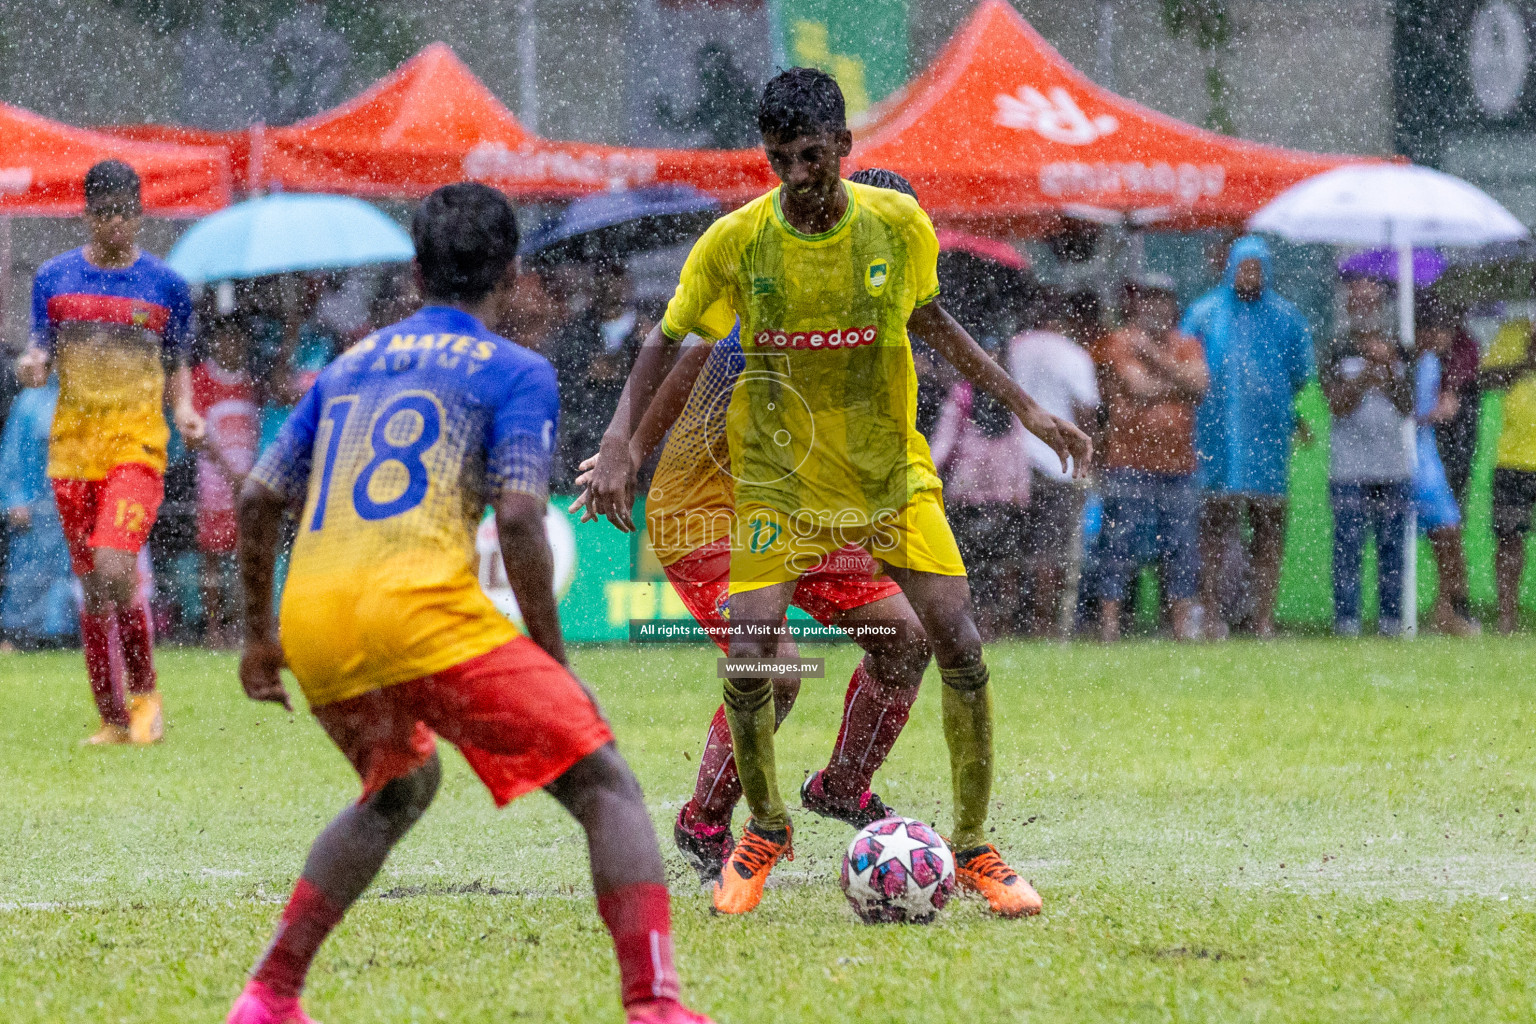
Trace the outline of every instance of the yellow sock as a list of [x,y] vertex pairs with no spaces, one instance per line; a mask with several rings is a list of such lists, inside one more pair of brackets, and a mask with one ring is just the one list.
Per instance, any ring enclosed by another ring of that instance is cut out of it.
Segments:
[[734,755],[743,793],[753,818],[760,829],[774,831],[786,829],[789,823],[788,813],[777,784],[774,743],[775,717],[772,686],[765,679],[726,679],[724,686],[725,715],[731,732]]
[[954,807],[954,829],[950,838],[952,847],[957,853],[986,843],[984,829],[987,817],[993,769],[992,703],[988,672],[984,663],[959,669],[941,669],[943,728],[950,756]]

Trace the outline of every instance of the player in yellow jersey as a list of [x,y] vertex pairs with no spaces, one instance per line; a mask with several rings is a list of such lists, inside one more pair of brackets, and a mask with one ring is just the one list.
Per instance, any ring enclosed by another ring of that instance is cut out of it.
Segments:
[[[544,358],[492,333],[516,287],[518,230],[511,202],[487,185],[463,183],[438,189],[419,206],[412,223],[415,263],[427,306],[413,316],[363,339],[323,370],[247,480],[241,495],[239,548],[248,631],[239,674],[249,697],[289,704],[278,670],[287,660],[322,727],[354,766],[363,783],[363,796],[331,822],[313,845],[274,938],[227,1018],[228,1024],[310,1024],[298,996],[318,947],[433,799],[441,776],[435,737],[453,741],[499,805],[543,787],[584,826],[598,910],[615,942],[626,1018],[630,1024],[710,1024],[679,1003],[662,860],[642,796],[593,697],[568,670],[552,586],[552,559],[543,527],[559,398],[553,369]],[[488,503],[494,507],[505,567],[528,632],[519,636],[480,589],[473,566],[475,530]],[[284,509],[300,511],[277,635],[271,615],[274,558]]]
[[31,344],[18,363],[18,377],[25,386],[43,386],[52,370],[59,376],[59,398],[50,433],[48,468],[75,575],[81,580],[84,602],[79,621],[88,679],[101,717],[101,727],[87,744],[154,743],[163,736],[163,715],[154,666],[152,619],[139,591],[138,556],[149,535],[162,500],[169,430],[165,414],[167,384],[178,429],[189,446],[201,443],[206,426],[192,405],[188,359],[193,339],[193,310],[187,283],[168,266],[135,244],[142,221],[141,182],[131,166],[111,159],[92,166],[83,182],[89,243],[42,264],[33,283]]
[[[766,154],[782,186],[716,221],[690,253],[663,322],[646,341],[605,436],[588,487],[592,510],[627,528],[636,475],[629,443],[681,340],[690,333],[719,340],[740,320],[745,369],[732,394],[727,417],[737,519],[730,564],[731,656],[755,661],[768,657],[800,576],[821,558],[852,541],[866,548],[901,586],[924,628],[940,672],[955,808],[952,838],[961,885],[985,895],[994,912],[1010,917],[1039,911],[1041,899],[984,838],[993,767],[991,691],[960,554],[943,513],[940,484],[924,439],[915,427],[916,389],[907,325],[978,387],[1002,401],[1076,473],[1085,472],[1092,444],[1078,428],[1043,411],[940,306],[936,269],[938,245],[931,223],[915,201],[896,192],[844,182],[839,167],[852,148],[841,92],[828,74],[796,67],[766,85],[758,113]],[[741,913],[757,906],[770,867],[791,850],[790,822],[775,774],[771,685],[767,676],[750,673],[725,680],[725,705],[738,769],[752,816],[713,896],[717,910]]]
[[[653,550],[683,604],[722,648],[728,650],[729,560],[736,520],[726,425],[727,404],[745,363],[737,331],[713,345],[687,344],[646,413],[631,443],[634,464],[643,465],[656,445],[666,439],[646,500],[646,523]],[[792,602],[821,623],[843,627],[866,652],[846,689],[842,722],[827,766],[808,775],[799,792],[804,808],[860,828],[895,813],[870,788],[874,773],[881,767],[907,722],[928,657],[919,622],[900,590],[863,547],[850,543],[801,575]],[[700,759],[694,794],[680,810],[674,825],[674,843],[707,885],[717,884],[734,845],[729,822],[742,793],[723,704],[711,720]],[[798,696],[800,678],[787,676],[774,679],[775,718],[781,724]],[[909,182],[892,172],[875,169],[856,173],[849,180],[889,188],[915,196]],[[780,657],[795,658],[796,645],[787,641],[779,650]],[[570,510],[584,506],[579,497]]]

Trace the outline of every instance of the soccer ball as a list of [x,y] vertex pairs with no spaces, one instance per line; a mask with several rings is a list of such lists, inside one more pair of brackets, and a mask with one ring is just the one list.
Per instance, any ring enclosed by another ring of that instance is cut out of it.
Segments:
[[859,832],[846,851],[841,870],[841,885],[852,908],[865,923],[931,923],[956,889],[955,858],[943,839],[927,823],[898,816],[875,821]]

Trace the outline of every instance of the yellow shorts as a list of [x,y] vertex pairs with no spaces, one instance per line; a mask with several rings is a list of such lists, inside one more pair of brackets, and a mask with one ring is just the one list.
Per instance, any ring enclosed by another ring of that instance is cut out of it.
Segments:
[[875,520],[842,525],[790,514],[764,505],[748,504],[738,509],[734,542],[731,549],[729,593],[742,593],[798,579],[830,554],[850,544],[861,546],[883,565],[949,576],[967,575],[958,547],[945,515],[940,489],[921,490],[903,508]]

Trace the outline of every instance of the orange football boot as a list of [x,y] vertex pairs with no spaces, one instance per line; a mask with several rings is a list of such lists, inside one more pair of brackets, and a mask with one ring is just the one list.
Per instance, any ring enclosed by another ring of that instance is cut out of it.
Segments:
[[986,898],[993,913],[1007,918],[1039,914],[1044,903],[1034,888],[1003,861],[994,845],[986,844],[956,854],[956,872],[958,881],[963,889],[981,894]]
[[129,696],[128,707],[130,722],[129,730],[131,742],[142,745],[157,743],[164,737],[164,724],[161,697],[157,690],[146,694],[133,694]]
[[130,742],[130,731],[128,727],[103,721],[97,732],[81,741],[81,745],[113,745],[126,744]]
[[780,858],[793,860],[791,829],[786,825],[782,841],[759,829],[750,818],[745,827],[741,841],[737,843],[723,869],[721,881],[712,888],[713,907],[718,913],[739,914],[750,912],[759,904],[770,870]]

